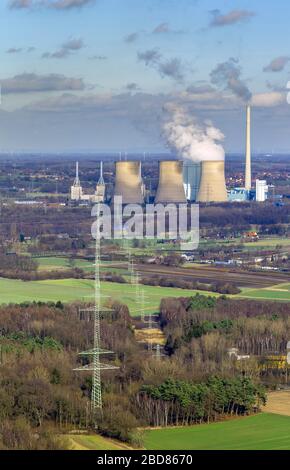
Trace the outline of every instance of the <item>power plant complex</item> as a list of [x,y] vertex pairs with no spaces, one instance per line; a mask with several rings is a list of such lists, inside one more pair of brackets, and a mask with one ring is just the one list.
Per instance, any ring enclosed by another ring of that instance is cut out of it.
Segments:
[[[141,161],[115,161],[115,179],[113,193],[110,195],[122,197],[122,204],[142,204],[148,201],[162,204],[173,203],[177,204],[189,202],[207,203],[240,202],[254,199],[258,202],[264,202],[267,198],[268,190],[267,181],[256,180],[256,188],[252,191],[251,148],[251,108],[247,105],[246,116],[246,141],[245,164],[245,187],[237,187],[227,191],[225,175],[225,161],[208,158],[200,162],[188,160],[167,160],[159,162],[159,173],[157,189],[155,195],[145,187],[142,177]],[[77,162],[75,179],[71,189],[71,201],[85,201],[93,203],[106,201],[106,187],[103,176],[103,165],[101,161],[100,170],[100,177],[93,195],[85,195],[80,182]]]

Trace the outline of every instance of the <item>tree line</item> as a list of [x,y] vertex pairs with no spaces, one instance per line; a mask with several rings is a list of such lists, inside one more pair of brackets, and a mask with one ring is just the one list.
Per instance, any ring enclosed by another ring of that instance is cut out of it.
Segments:
[[225,417],[228,415],[244,415],[260,410],[261,405],[266,404],[266,396],[264,388],[260,385],[254,384],[252,380],[246,377],[227,378],[227,379],[213,376],[203,383],[192,383],[188,381],[175,380],[170,378],[166,380],[158,386],[151,385],[143,386],[136,398],[136,405],[142,419],[143,419],[152,426],[182,426],[214,421]]

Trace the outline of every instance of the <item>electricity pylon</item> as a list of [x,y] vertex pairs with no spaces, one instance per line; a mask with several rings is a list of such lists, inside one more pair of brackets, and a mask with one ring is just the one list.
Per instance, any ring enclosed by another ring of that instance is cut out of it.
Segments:
[[75,368],[75,371],[92,371],[92,381],[91,404],[93,415],[99,410],[102,410],[102,399],[101,376],[101,370],[114,370],[119,368],[113,365],[101,363],[100,358],[101,355],[112,354],[112,351],[101,349],[100,315],[101,311],[101,293],[100,270],[101,246],[100,237],[96,233],[95,250],[95,269],[94,292],[94,307],[90,309],[85,309],[81,312],[86,313],[93,314],[93,349],[79,353],[80,356],[87,357],[92,361],[87,365]]

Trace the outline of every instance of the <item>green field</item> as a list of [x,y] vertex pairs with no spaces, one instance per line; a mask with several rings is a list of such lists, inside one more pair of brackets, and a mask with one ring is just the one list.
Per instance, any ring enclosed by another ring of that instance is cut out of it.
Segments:
[[[76,301],[89,302],[93,300],[93,290],[94,284],[93,280],[77,279],[64,279],[54,280],[32,281],[25,282],[18,280],[0,278],[0,304],[19,303],[26,301],[41,301],[46,302],[51,301],[55,302],[59,300],[63,302],[71,302]],[[145,294],[146,311],[153,313],[158,310],[161,299],[167,297],[187,297],[192,296],[199,292],[204,295],[218,296],[218,294],[202,291],[150,286],[143,286]],[[128,305],[132,315],[137,315],[136,294],[135,286],[128,284],[122,284],[107,282],[102,282],[102,286],[103,304],[110,300],[117,300]],[[270,289],[243,289],[241,294],[233,297],[238,298],[245,298],[265,300],[290,301],[290,284],[283,284]],[[63,266],[61,257],[59,260],[59,266]]]
[[[290,450],[290,417],[267,413],[262,413],[258,415],[230,420],[218,423],[198,425],[189,427],[166,428],[153,430],[146,430],[144,433],[144,448],[148,450]],[[69,441],[72,449],[77,450],[120,450],[126,448],[125,445],[114,440],[107,439],[98,435],[67,435],[66,437]]]
[[242,289],[242,293],[239,294],[239,298],[258,299],[262,300],[283,301],[290,301],[290,284],[283,284],[277,285],[271,288],[255,289],[246,288]]
[[61,270],[70,269],[75,267],[80,268],[86,271],[94,271],[94,266],[92,262],[87,261],[83,259],[74,259],[73,262],[70,262],[70,259],[65,257],[41,257],[39,258],[35,258],[35,260],[38,264],[39,271],[48,271]]
[[249,417],[241,418],[219,423],[199,425],[186,428],[178,428],[162,429],[146,431],[145,436],[145,448],[149,450],[290,450],[290,417],[271,414],[263,413],[258,415]]
[[235,245],[243,245],[243,250],[245,251],[252,250],[271,249],[273,250],[276,246],[280,246],[285,249],[290,248],[290,238],[282,238],[274,237],[272,238],[263,238],[255,242],[246,242],[246,243],[239,238],[226,240],[205,240],[201,239],[199,246],[201,248],[208,248],[216,246],[221,246],[228,245],[226,246]]
[[[0,304],[19,303],[26,301],[54,301],[71,302],[76,300],[86,302],[93,301],[93,292],[94,280],[70,279],[35,281],[22,282],[24,281],[0,278]],[[135,297],[135,286],[128,284],[123,284],[104,282],[102,284],[102,294],[104,297],[104,303],[111,299],[120,301],[128,306],[132,315],[138,315]],[[181,289],[144,286],[146,307],[146,311],[154,313],[158,310],[161,299],[165,297],[187,297],[195,295],[198,291]],[[210,294],[215,296],[218,294]]]
[[266,239],[261,239],[256,242],[250,243],[246,243],[243,245],[247,248],[252,248],[254,249],[255,247],[260,248],[275,248],[276,246],[289,247],[290,247],[290,239],[288,238],[264,238]]
[[[71,262],[69,258],[63,257],[40,257],[35,259],[38,264],[38,271],[61,271],[70,269],[75,268],[79,268],[89,273],[93,272],[95,268],[93,262],[82,259],[75,259]],[[111,266],[111,262],[102,261],[100,268],[100,272],[108,272],[117,273],[121,275],[128,275],[128,273],[125,269],[113,268]]]

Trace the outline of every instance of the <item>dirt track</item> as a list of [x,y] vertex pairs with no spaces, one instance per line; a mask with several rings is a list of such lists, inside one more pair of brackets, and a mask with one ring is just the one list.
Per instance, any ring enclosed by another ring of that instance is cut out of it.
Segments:
[[272,392],[268,394],[268,399],[266,407],[262,410],[270,413],[279,414],[283,415],[290,416],[290,391],[278,391],[276,392]]

